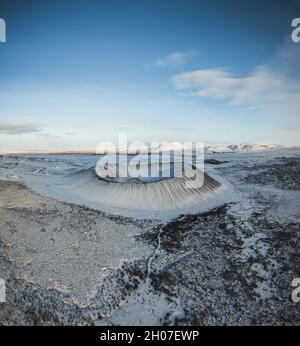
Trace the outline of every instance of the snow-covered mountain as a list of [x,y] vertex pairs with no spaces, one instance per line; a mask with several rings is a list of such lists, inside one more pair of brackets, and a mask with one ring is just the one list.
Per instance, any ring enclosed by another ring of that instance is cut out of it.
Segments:
[[268,145],[270,144],[230,144],[232,145],[224,146],[210,146],[206,147],[206,152],[211,153],[224,153],[243,152],[249,152],[268,151],[283,148],[283,146],[274,144]]
[[231,153],[234,151],[228,146],[207,146],[209,147],[205,147],[205,152],[208,153]]
[[[21,151],[10,153],[11,154],[96,154],[114,153],[117,152],[125,154],[127,153],[132,154],[140,153],[141,154],[148,154],[148,148],[145,144],[145,147],[133,147],[129,145],[123,148],[105,147],[97,147],[97,149],[83,150],[55,150],[53,151],[49,150]],[[232,144],[225,146],[205,146],[204,150],[206,154],[207,153],[225,153],[246,152],[250,152],[269,151],[284,148],[288,148],[291,146],[286,146],[271,144]],[[182,149],[188,150],[192,149],[190,145],[184,145],[178,142],[170,143],[172,142],[162,142],[152,149],[151,153],[160,153],[158,152],[166,153],[172,151],[177,152],[181,152]]]

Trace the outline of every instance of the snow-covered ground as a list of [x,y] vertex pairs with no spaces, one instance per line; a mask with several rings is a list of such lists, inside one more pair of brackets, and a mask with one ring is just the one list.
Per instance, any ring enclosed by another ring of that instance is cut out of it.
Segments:
[[225,324],[285,324],[298,325],[300,321],[299,306],[291,301],[292,279],[299,277],[300,215],[300,148],[274,147],[230,147],[230,152],[210,150],[205,153],[205,171],[229,187],[230,198],[199,213],[195,208],[191,208],[182,215],[171,220],[135,218],[133,214],[126,216],[89,207],[77,200],[71,203],[62,196],[50,196],[47,189],[36,193],[23,184],[24,177],[33,177],[34,185],[37,178],[53,180],[75,175],[94,167],[98,159],[96,155],[25,155],[0,157],[0,276],[7,281],[7,301],[0,310],[1,324],[89,324],[93,325],[132,324],[220,325]]

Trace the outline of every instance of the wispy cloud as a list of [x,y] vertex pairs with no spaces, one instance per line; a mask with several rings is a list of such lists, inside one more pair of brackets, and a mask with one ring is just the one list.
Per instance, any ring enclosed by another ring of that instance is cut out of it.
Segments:
[[209,98],[220,101],[223,101],[232,106],[246,107],[253,106],[257,107],[266,113],[264,115],[275,116],[279,116],[291,119],[292,117],[296,122],[300,111],[300,82],[281,74],[276,71],[262,67],[245,76],[239,76],[219,68],[206,69],[183,73],[173,76],[171,81],[176,88],[180,90],[189,90],[192,95]]
[[195,54],[195,52],[191,50],[187,51],[179,51],[171,53],[163,57],[158,58],[149,64],[144,65],[145,69],[149,69],[152,67],[158,67],[162,68],[167,67],[179,67],[185,65]]
[[284,82],[280,77],[275,75],[264,69],[259,69],[248,75],[244,76],[237,76],[232,73],[227,72],[221,69],[211,68],[178,74],[171,79],[177,89],[192,89],[193,96],[194,95],[205,97],[210,97],[216,99],[224,99],[239,105],[253,103],[257,102],[259,99],[268,97],[270,93],[274,93],[274,91],[282,91],[282,88],[286,86]]
[[248,74],[238,75],[221,68],[202,69],[178,74],[172,77],[171,81],[178,90],[185,90],[191,94],[196,96],[209,98],[215,100],[224,102],[232,106],[247,107],[254,107],[263,111],[267,116],[280,117],[283,119],[292,119],[295,121],[290,122],[291,126],[296,123],[300,127],[299,121],[300,107],[300,80],[299,69],[297,63],[300,57],[298,47],[294,44],[292,44],[289,36],[283,44],[279,46],[272,59],[264,64],[258,67]]
[[0,122],[0,133],[11,135],[24,134],[34,133],[41,132],[41,129],[39,125],[31,123],[16,123],[4,122]]
[[295,44],[291,39],[289,35],[285,40],[283,44],[276,49],[275,53],[269,63],[269,64],[272,69],[279,70],[283,73],[295,79],[295,78],[300,79],[300,68],[299,70],[300,53],[299,44]]

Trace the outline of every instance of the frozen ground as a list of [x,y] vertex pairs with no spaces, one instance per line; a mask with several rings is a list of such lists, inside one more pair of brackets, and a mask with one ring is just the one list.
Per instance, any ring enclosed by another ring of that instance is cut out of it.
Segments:
[[0,161],[0,277],[6,280],[6,303],[0,303],[0,324],[51,325],[69,324],[108,325],[148,324],[185,325],[279,324],[300,325],[300,305],[291,301],[292,280],[300,275],[299,265],[300,261],[300,192],[299,188],[300,150],[293,148],[268,151],[206,154],[207,168],[226,181],[233,187],[234,199],[204,213],[187,214],[167,222],[156,219],[141,220],[131,217],[117,216],[84,206],[65,202],[32,191],[22,181],[22,174],[49,176],[72,173],[95,166],[96,158],[92,155],[1,156]]

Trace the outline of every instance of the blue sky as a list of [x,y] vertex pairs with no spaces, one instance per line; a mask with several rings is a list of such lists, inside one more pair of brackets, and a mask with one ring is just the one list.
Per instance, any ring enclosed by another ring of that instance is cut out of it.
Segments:
[[95,148],[98,142],[115,139],[119,133],[127,133],[130,140],[203,141],[207,144],[224,144],[246,142],[256,142],[300,145],[300,65],[300,45],[291,41],[292,19],[300,16],[300,1],[220,1],[193,1],[185,0],[145,1],[27,1],[3,0],[0,5],[0,17],[6,21],[7,43],[0,43],[0,151],[27,149],[66,149]]

